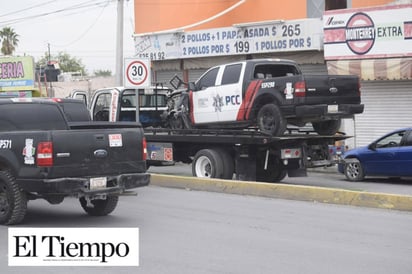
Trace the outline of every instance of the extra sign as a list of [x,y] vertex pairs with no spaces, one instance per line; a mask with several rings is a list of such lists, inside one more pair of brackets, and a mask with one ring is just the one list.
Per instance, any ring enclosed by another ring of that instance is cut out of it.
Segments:
[[125,58],[124,64],[125,68],[125,77],[124,82],[126,88],[133,88],[146,87],[150,86],[151,81],[150,76],[150,60],[146,59]]
[[412,56],[412,5],[398,5],[394,6],[386,6],[361,9],[335,10],[325,12],[324,21],[324,52],[326,60],[361,59],[402,57]]

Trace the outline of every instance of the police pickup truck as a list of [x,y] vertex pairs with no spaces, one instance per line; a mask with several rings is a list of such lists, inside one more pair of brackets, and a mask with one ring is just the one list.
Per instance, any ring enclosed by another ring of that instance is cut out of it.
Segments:
[[[177,89],[170,98],[174,102],[167,104],[171,107],[166,116],[166,122],[170,128],[244,128],[253,127],[264,133],[274,136],[280,136],[284,134],[287,124],[294,125],[300,127],[307,123],[311,123],[315,131],[321,135],[333,135],[339,130],[342,118],[351,118],[356,114],[363,112],[364,106],[361,102],[359,77],[350,75],[303,75],[300,68],[294,61],[275,59],[255,59],[226,64],[210,68],[194,83],[190,83],[187,90],[179,90],[183,82],[178,78],[170,82]],[[182,94],[187,100],[181,98]]]
[[116,208],[118,201],[118,196],[135,188],[148,185],[151,177],[146,171],[146,143],[141,125],[137,123],[119,123],[97,122],[91,121],[86,107],[82,102],[71,99],[61,99],[69,102],[40,99],[13,98],[0,100],[0,224],[17,224],[24,219],[27,209],[27,201],[42,198],[53,204],[61,203],[66,197],[71,196],[79,198],[81,207],[90,215],[101,216],[109,214]]

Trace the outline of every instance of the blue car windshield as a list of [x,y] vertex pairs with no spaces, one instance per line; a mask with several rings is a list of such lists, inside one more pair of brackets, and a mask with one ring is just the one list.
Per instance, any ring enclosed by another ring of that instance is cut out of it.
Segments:
[[376,148],[395,147],[400,146],[401,142],[401,141],[405,133],[405,131],[400,131],[402,132],[397,132],[387,136],[383,138],[376,143]]

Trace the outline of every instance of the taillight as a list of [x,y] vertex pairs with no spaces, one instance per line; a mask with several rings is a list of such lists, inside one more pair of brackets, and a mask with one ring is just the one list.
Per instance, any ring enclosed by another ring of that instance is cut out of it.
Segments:
[[41,166],[45,167],[52,166],[53,164],[53,146],[52,142],[39,142],[37,146],[37,166]]
[[300,82],[296,82],[294,86],[294,91],[295,97],[305,97],[306,88],[305,83],[304,81],[298,81]]
[[147,143],[145,138],[143,138],[142,145],[142,152],[143,160],[146,160],[147,158]]

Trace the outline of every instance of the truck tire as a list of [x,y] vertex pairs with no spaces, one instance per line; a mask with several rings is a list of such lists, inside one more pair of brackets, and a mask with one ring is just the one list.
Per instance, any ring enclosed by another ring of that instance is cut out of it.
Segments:
[[282,181],[286,176],[287,175],[287,171],[285,170],[281,170],[273,168],[272,169],[262,170],[257,171],[257,175],[256,180],[258,181],[271,183],[278,182]]
[[335,120],[329,120],[317,122],[312,122],[312,125],[315,131],[320,135],[332,135],[336,134],[339,130],[341,125],[341,120],[339,119]]
[[112,196],[107,196],[106,199],[99,199],[91,200],[92,207],[88,206],[87,203],[86,199],[83,197],[80,198],[80,203],[85,212],[92,216],[105,216],[113,212],[116,207],[117,206],[119,197],[111,195]]
[[268,182],[272,183],[273,182],[279,182],[285,178],[287,174],[287,172],[282,166],[278,158],[270,154],[267,165],[267,169],[264,169],[265,165],[265,159],[264,155],[260,155],[262,156],[257,159],[256,174],[256,179],[257,181]]
[[344,173],[347,180],[354,182],[361,181],[365,178],[362,165],[358,159],[352,161],[344,164]]
[[217,150],[211,149],[202,149],[196,153],[194,159],[192,163],[192,172],[193,176],[197,177],[210,178],[223,178],[223,160],[220,154]]
[[8,225],[17,224],[21,222],[24,218],[26,214],[27,208],[27,199],[26,195],[19,187],[15,181],[15,179],[9,171],[3,170],[0,173],[0,223]]
[[286,129],[287,124],[286,120],[283,116],[278,106],[274,104],[265,104],[259,111],[257,117],[257,124],[260,131],[267,134],[274,136],[279,136],[283,135]]
[[223,163],[223,174],[222,179],[231,179],[233,178],[234,170],[234,160],[230,153],[225,149],[221,148],[217,149],[218,152],[219,153]]

